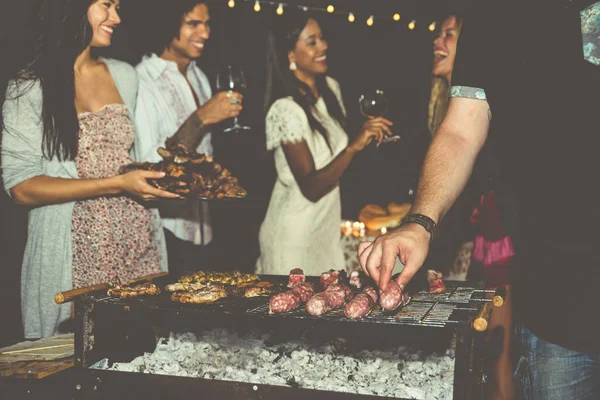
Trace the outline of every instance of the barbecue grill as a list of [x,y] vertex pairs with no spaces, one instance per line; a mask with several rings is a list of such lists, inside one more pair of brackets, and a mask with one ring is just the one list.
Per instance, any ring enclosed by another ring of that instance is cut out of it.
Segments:
[[[257,329],[272,329],[291,332],[309,328],[350,339],[363,339],[370,336],[408,346],[449,346],[455,342],[455,361],[453,398],[463,400],[484,398],[482,385],[484,378],[481,356],[481,336],[473,329],[474,321],[485,322],[491,311],[490,291],[483,290],[483,283],[446,281],[447,293],[432,295],[424,288],[415,292],[406,306],[391,312],[374,311],[366,318],[355,320],[346,319],[341,310],[335,310],[321,317],[309,316],[302,308],[285,314],[268,315],[268,297],[250,299],[229,297],[210,304],[195,305],[174,303],[167,292],[157,296],[141,297],[126,300],[107,296],[105,288],[75,297],[75,352],[78,383],[76,387],[79,398],[86,399],[130,398],[123,389],[133,385],[137,397],[152,398],[179,395],[201,395],[206,399],[346,399],[382,399],[386,397],[308,389],[294,386],[260,385],[248,383],[125,372],[96,369],[95,365],[107,360],[125,362],[155,349],[157,338],[169,332],[224,327],[240,330]],[[284,283],[285,276],[261,276],[262,280]],[[167,276],[154,280],[160,287],[171,282]],[[497,302],[501,302],[503,293],[498,293]],[[364,343],[360,340],[351,343]]]

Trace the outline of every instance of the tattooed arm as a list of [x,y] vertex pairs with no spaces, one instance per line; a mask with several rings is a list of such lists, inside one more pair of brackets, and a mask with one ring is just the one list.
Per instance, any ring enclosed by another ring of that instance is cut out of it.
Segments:
[[243,98],[241,94],[235,93],[229,94],[225,92],[220,92],[199,108],[184,122],[176,133],[166,141],[167,148],[180,144],[189,149],[195,149],[199,145],[203,137],[210,131],[211,126],[224,120],[238,116],[242,109],[241,102]]

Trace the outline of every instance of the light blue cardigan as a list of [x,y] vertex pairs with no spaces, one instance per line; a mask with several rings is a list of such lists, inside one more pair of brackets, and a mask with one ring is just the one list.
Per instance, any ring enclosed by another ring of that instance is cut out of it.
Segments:
[[[22,267],[21,290],[21,303],[25,337],[31,339],[55,335],[62,331],[60,325],[71,317],[71,304],[57,305],[54,301],[54,295],[59,292],[72,289],[72,240],[71,231],[74,202],[31,208],[28,217],[28,235]],[[39,82],[16,84],[12,82],[7,91],[7,99],[3,108],[4,122],[1,151],[2,155],[2,174],[5,190],[10,194],[10,189],[31,178],[42,175],[53,177],[77,179],[77,170],[74,161],[61,162],[56,158],[49,160],[43,156],[42,149],[43,124],[41,116],[42,104],[42,92]],[[131,120],[136,121],[133,117],[136,103],[138,83],[135,69],[127,63],[109,59],[102,59],[107,65],[122,98],[129,110]],[[155,226],[162,271],[167,271],[167,260],[164,236],[158,212],[153,209]],[[24,93],[20,98],[13,100],[17,93]]]

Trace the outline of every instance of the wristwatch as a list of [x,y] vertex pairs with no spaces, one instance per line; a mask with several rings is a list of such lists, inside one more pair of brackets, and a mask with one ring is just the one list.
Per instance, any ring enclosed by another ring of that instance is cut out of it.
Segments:
[[425,228],[426,231],[430,233],[431,237],[430,236],[430,241],[434,240],[433,239],[434,233],[437,228],[437,225],[435,221],[429,217],[422,214],[409,214],[402,220],[400,226],[402,226],[413,223],[420,225]]

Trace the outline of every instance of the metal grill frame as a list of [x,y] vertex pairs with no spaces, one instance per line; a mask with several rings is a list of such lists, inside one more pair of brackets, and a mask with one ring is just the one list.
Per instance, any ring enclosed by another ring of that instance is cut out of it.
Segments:
[[[399,337],[428,334],[441,331],[453,334],[456,343],[453,399],[464,400],[483,399],[482,335],[474,331],[471,325],[475,314],[485,301],[481,283],[473,284],[470,290],[481,293],[480,298],[460,303],[451,303],[448,298],[455,294],[459,288],[465,287],[465,282],[455,283],[447,282],[450,292],[426,301],[415,295],[406,307],[417,304],[432,305],[420,320],[398,322],[394,316],[403,310],[387,313],[376,313],[362,320],[352,321],[334,312],[324,318],[298,314],[274,315],[255,311],[265,307],[266,299],[255,299],[248,303],[261,305],[253,307],[236,307],[234,302],[229,304],[225,301],[206,307],[171,303],[167,306],[159,302],[152,305],[147,301],[108,299],[105,293],[95,293],[75,299],[75,346],[77,387],[76,398],[90,400],[118,397],[119,388],[123,389],[123,398],[128,397],[125,390],[127,383],[138,382],[141,390],[151,388],[145,398],[163,398],[184,389],[184,394],[192,395],[214,393],[212,398],[272,400],[284,398],[297,399],[390,399],[384,397],[324,391],[300,388],[263,385],[195,378],[170,377],[156,375],[96,370],[89,367],[103,358],[116,359],[130,359],[152,349],[142,350],[142,344],[136,349],[127,344],[127,329],[119,329],[122,323],[136,328],[145,335],[147,348],[156,344],[152,325],[157,323],[173,330],[185,324],[231,327],[245,323],[262,325],[266,323],[281,324],[295,323],[300,325],[315,324],[328,326],[353,324],[367,331],[376,327],[387,329]],[[429,318],[436,306],[464,310],[464,318],[451,322]],[[165,277],[155,283],[162,286],[169,282]],[[270,276],[263,280],[272,280]]]

